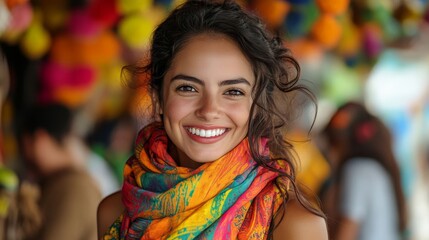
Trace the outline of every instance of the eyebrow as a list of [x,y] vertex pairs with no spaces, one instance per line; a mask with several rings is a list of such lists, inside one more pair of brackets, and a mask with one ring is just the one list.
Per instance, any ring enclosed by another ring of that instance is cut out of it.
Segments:
[[[206,84],[202,80],[195,77],[190,76],[181,74],[178,74],[171,79],[171,81],[178,80],[180,79],[190,81],[204,86]],[[219,83],[219,86],[224,86],[228,85],[241,84],[243,83],[247,85],[251,86],[250,82],[244,78],[241,78],[240,76],[240,78],[224,80]]]

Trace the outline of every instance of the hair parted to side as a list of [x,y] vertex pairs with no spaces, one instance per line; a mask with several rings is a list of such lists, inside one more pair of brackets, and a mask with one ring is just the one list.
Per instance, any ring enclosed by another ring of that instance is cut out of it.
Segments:
[[[140,75],[149,76],[149,80],[146,84],[154,94],[153,105],[163,103],[162,88],[164,77],[177,53],[183,48],[192,37],[202,34],[220,34],[232,39],[239,47],[250,63],[254,71],[255,81],[252,94],[253,102],[250,113],[248,136],[252,156],[257,163],[279,173],[279,170],[270,167],[270,161],[283,160],[287,162],[291,168],[290,172],[280,172],[282,177],[290,179],[298,199],[302,204],[315,214],[323,216],[323,213],[308,204],[295,185],[295,171],[291,155],[291,145],[284,140],[285,130],[288,126],[290,114],[295,109],[289,104],[294,91],[301,91],[313,100],[315,99],[308,89],[298,83],[300,75],[300,68],[298,63],[284,45],[280,37],[274,36],[266,30],[265,26],[258,17],[241,9],[239,5],[232,0],[218,1],[201,1],[191,0],[178,7],[158,26],[153,35],[149,61],[144,66],[134,65],[125,66],[124,70],[130,72],[136,79]],[[270,150],[273,158],[264,157],[259,154],[259,141],[260,137],[267,137]],[[289,199],[286,186],[279,186],[286,199]],[[154,114],[154,120],[156,114],[153,106]],[[283,181],[278,181],[278,185]]]

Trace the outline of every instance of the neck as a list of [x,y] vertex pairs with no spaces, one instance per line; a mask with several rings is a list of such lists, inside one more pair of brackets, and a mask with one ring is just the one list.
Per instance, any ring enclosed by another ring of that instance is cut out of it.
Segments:
[[196,169],[202,165],[204,164],[194,161],[187,156],[187,155],[182,152],[177,150],[177,149],[172,142],[170,142],[168,147],[168,151],[173,158],[176,162],[178,166],[192,169]]

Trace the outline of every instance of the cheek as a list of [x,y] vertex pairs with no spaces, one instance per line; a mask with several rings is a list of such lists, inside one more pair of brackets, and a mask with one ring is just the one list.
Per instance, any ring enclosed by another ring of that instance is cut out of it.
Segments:
[[193,108],[193,104],[190,102],[181,100],[178,98],[175,99],[171,98],[166,100],[163,107],[162,107],[164,115],[164,121],[169,121],[171,124],[180,120],[191,112]]
[[248,104],[238,103],[240,104],[234,104],[228,105],[228,110],[230,118],[235,122],[237,126],[241,127],[245,127],[247,133],[247,126],[249,118],[251,105],[250,103]]

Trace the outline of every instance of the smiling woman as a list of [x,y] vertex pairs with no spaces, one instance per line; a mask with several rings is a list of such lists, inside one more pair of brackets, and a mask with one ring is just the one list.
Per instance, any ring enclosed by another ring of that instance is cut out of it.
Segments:
[[177,149],[180,165],[186,167],[213,161],[224,155],[240,143],[247,136],[248,122],[252,101],[251,91],[255,81],[251,65],[236,44],[231,40],[223,35],[207,34],[201,34],[190,39],[174,58],[170,68],[166,73],[163,88],[163,100],[159,111],[163,113],[164,126],[168,136]]
[[128,160],[124,170],[124,183],[121,192],[109,196],[100,204],[98,213],[99,235],[105,239],[316,239],[328,239],[322,211],[308,203],[295,186],[295,173],[290,146],[283,138],[288,122],[288,98],[292,91],[309,92],[298,84],[299,66],[279,38],[270,35],[258,18],[244,11],[233,1],[188,1],[173,11],[154,32],[149,64],[145,66],[131,65],[124,68],[137,78],[143,73],[151,76],[149,83],[152,92],[153,122],[141,130],[137,138],[135,155]]

